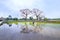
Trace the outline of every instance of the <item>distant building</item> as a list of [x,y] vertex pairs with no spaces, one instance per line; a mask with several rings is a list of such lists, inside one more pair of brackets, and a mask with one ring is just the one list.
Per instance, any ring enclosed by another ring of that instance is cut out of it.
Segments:
[[6,19],[2,17],[1,16],[0,21],[4,21]]

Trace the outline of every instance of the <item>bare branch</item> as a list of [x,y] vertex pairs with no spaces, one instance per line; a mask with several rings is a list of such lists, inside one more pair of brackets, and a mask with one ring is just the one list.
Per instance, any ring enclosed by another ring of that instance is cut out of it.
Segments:
[[27,19],[27,16],[32,12],[28,9],[23,9],[19,11],[23,14],[24,14],[26,19]]
[[44,13],[38,9],[34,8],[36,9],[34,9],[31,11],[35,14],[33,15],[36,15],[38,21],[38,17],[41,16],[41,13]]

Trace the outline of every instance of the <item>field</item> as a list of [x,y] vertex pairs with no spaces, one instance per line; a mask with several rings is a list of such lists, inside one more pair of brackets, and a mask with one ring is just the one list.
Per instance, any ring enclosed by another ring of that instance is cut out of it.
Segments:
[[[34,21],[36,22],[32,21],[18,21],[14,20],[16,21],[12,20],[7,21],[8,24],[18,24],[19,23],[25,25],[27,24],[32,25],[36,24],[37,25],[50,23],[51,24],[60,24],[60,21],[42,21],[44,22],[40,21]],[[33,22],[34,22],[34,23],[33,24]]]

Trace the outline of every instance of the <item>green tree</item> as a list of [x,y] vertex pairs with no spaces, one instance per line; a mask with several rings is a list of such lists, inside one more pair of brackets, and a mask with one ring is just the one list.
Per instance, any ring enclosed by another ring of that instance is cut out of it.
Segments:
[[8,20],[12,20],[12,16],[10,15],[5,19]]
[[44,18],[44,21],[47,21],[48,19],[49,18]]
[[13,20],[18,20],[18,18],[13,18]]
[[30,20],[33,20],[33,17],[29,17]]

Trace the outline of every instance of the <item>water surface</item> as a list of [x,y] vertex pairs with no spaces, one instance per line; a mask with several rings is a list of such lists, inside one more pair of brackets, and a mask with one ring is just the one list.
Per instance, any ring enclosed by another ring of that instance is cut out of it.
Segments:
[[[19,23],[20,24],[15,25],[17,24],[12,24],[12,26],[7,25],[9,24],[4,24],[0,26],[0,40],[60,40],[60,24],[42,24],[38,26],[27,25],[23,25]],[[29,30],[33,30],[32,32],[26,33],[21,33],[23,27],[24,27],[27,26]],[[33,29],[35,28],[37,29],[41,29],[39,31],[35,32]],[[39,28],[37,28],[37,27],[38,27]]]

